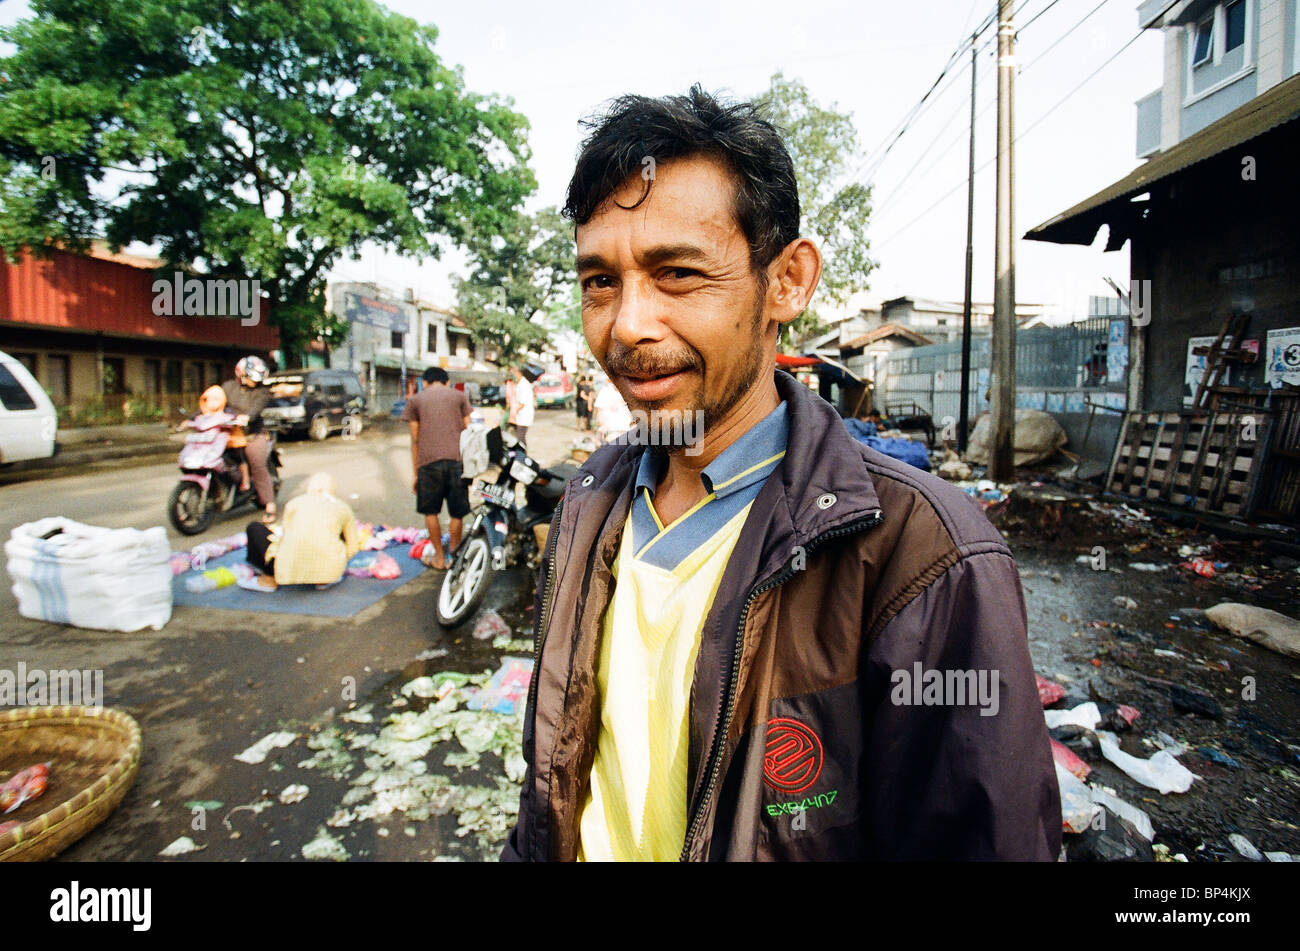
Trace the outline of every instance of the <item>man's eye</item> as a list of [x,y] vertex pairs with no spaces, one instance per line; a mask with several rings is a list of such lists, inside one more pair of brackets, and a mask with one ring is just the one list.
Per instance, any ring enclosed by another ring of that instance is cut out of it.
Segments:
[[665,269],[664,275],[668,278],[674,280],[683,280],[693,278],[699,276],[699,272],[693,269],[684,267],[672,267]]
[[581,285],[584,290],[603,289],[610,288],[613,284],[613,279],[608,275],[594,275],[583,280]]

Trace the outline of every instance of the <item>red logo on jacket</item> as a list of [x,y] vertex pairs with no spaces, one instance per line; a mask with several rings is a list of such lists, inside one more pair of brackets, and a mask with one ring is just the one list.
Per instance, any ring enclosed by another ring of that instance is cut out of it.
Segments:
[[800,721],[788,718],[774,718],[768,721],[763,775],[766,783],[780,793],[797,794],[809,788],[819,777],[823,763],[823,751],[820,739],[812,729]]

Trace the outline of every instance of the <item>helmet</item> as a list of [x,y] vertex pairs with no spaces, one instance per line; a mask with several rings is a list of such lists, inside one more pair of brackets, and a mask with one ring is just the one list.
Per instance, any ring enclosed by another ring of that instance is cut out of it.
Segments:
[[270,372],[266,363],[259,357],[255,355],[250,355],[241,359],[236,363],[235,370],[236,375],[244,377],[256,385],[262,383]]

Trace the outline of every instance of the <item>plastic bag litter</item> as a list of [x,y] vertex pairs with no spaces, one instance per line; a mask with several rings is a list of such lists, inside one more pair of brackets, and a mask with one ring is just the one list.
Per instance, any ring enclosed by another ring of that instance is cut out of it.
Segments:
[[263,762],[272,749],[286,747],[296,739],[296,734],[282,731],[269,734],[234,757],[237,760],[250,764],[257,764]]
[[302,857],[309,860],[321,860],[344,861],[350,860],[350,855],[341,843],[330,835],[325,827],[321,826],[318,830],[317,837],[302,847],[301,852]]
[[1088,775],[1091,771],[1091,767],[1071,750],[1063,744],[1054,739],[1049,739],[1054,760],[1057,765],[1062,767],[1081,780],[1086,780]]
[[1123,800],[1106,789],[1094,786],[1090,788],[1093,800],[1129,822],[1150,842],[1154,836],[1154,830],[1149,816],[1143,811]]
[[1205,617],[1215,625],[1245,639],[1251,640],[1269,649],[1288,656],[1300,658],[1300,622],[1281,613],[1252,605],[1224,601],[1206,610]]
[[510,628],[497,612],[489,610],[479,619],[472,632],[475,639],[482,640],[489,640],[501,636],[509,636],[512,632]]
[[1089,701],[1067,710],[1044,710],[1044,715],[1049,729],[1067,725],[1076,725],[1094,731],[1102,719],[1097,703]]
[[1103,756],[1137,782],[1166,794],[1186,792],[1191,786],[1195,777],[1189,770],[1180,763],[1166,750],[1162,750],[1145,760],[1123,752],[1115,735],[1104,730],[1097,733]]
[[1041,705],[1046,708],[1062,699],[1065,695],[1066,691],[1064,687],[1036,674],[1036,682]]
[[487,684],[473,695],[466,705],[468,709],[489,711],[506,714],[515,714],[527,695],[533,670],[533,658],[523,658],[507,657],[502,660],[500,667]]
[[1057,762],[1055,767],[1061,799],[1062,827],[1064,831],[1080,833],[1089,827],[1096,815],[1100,813],[1102,808],[1093,801],[1089,787]]

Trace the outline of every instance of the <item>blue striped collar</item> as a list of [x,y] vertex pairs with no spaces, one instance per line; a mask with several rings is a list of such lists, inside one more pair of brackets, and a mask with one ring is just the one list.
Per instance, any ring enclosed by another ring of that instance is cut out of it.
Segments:
[[[700,473],[704,489],[716,498],[722,498],[745,489],[766,479],[786,449],[788,438],[788,420],[787,403],[783,400],[776,408],[732,443]],[[645,488],[653,498],[667,458],[660,452],[648,449],[640,458],[634,491],[638,497]]]

